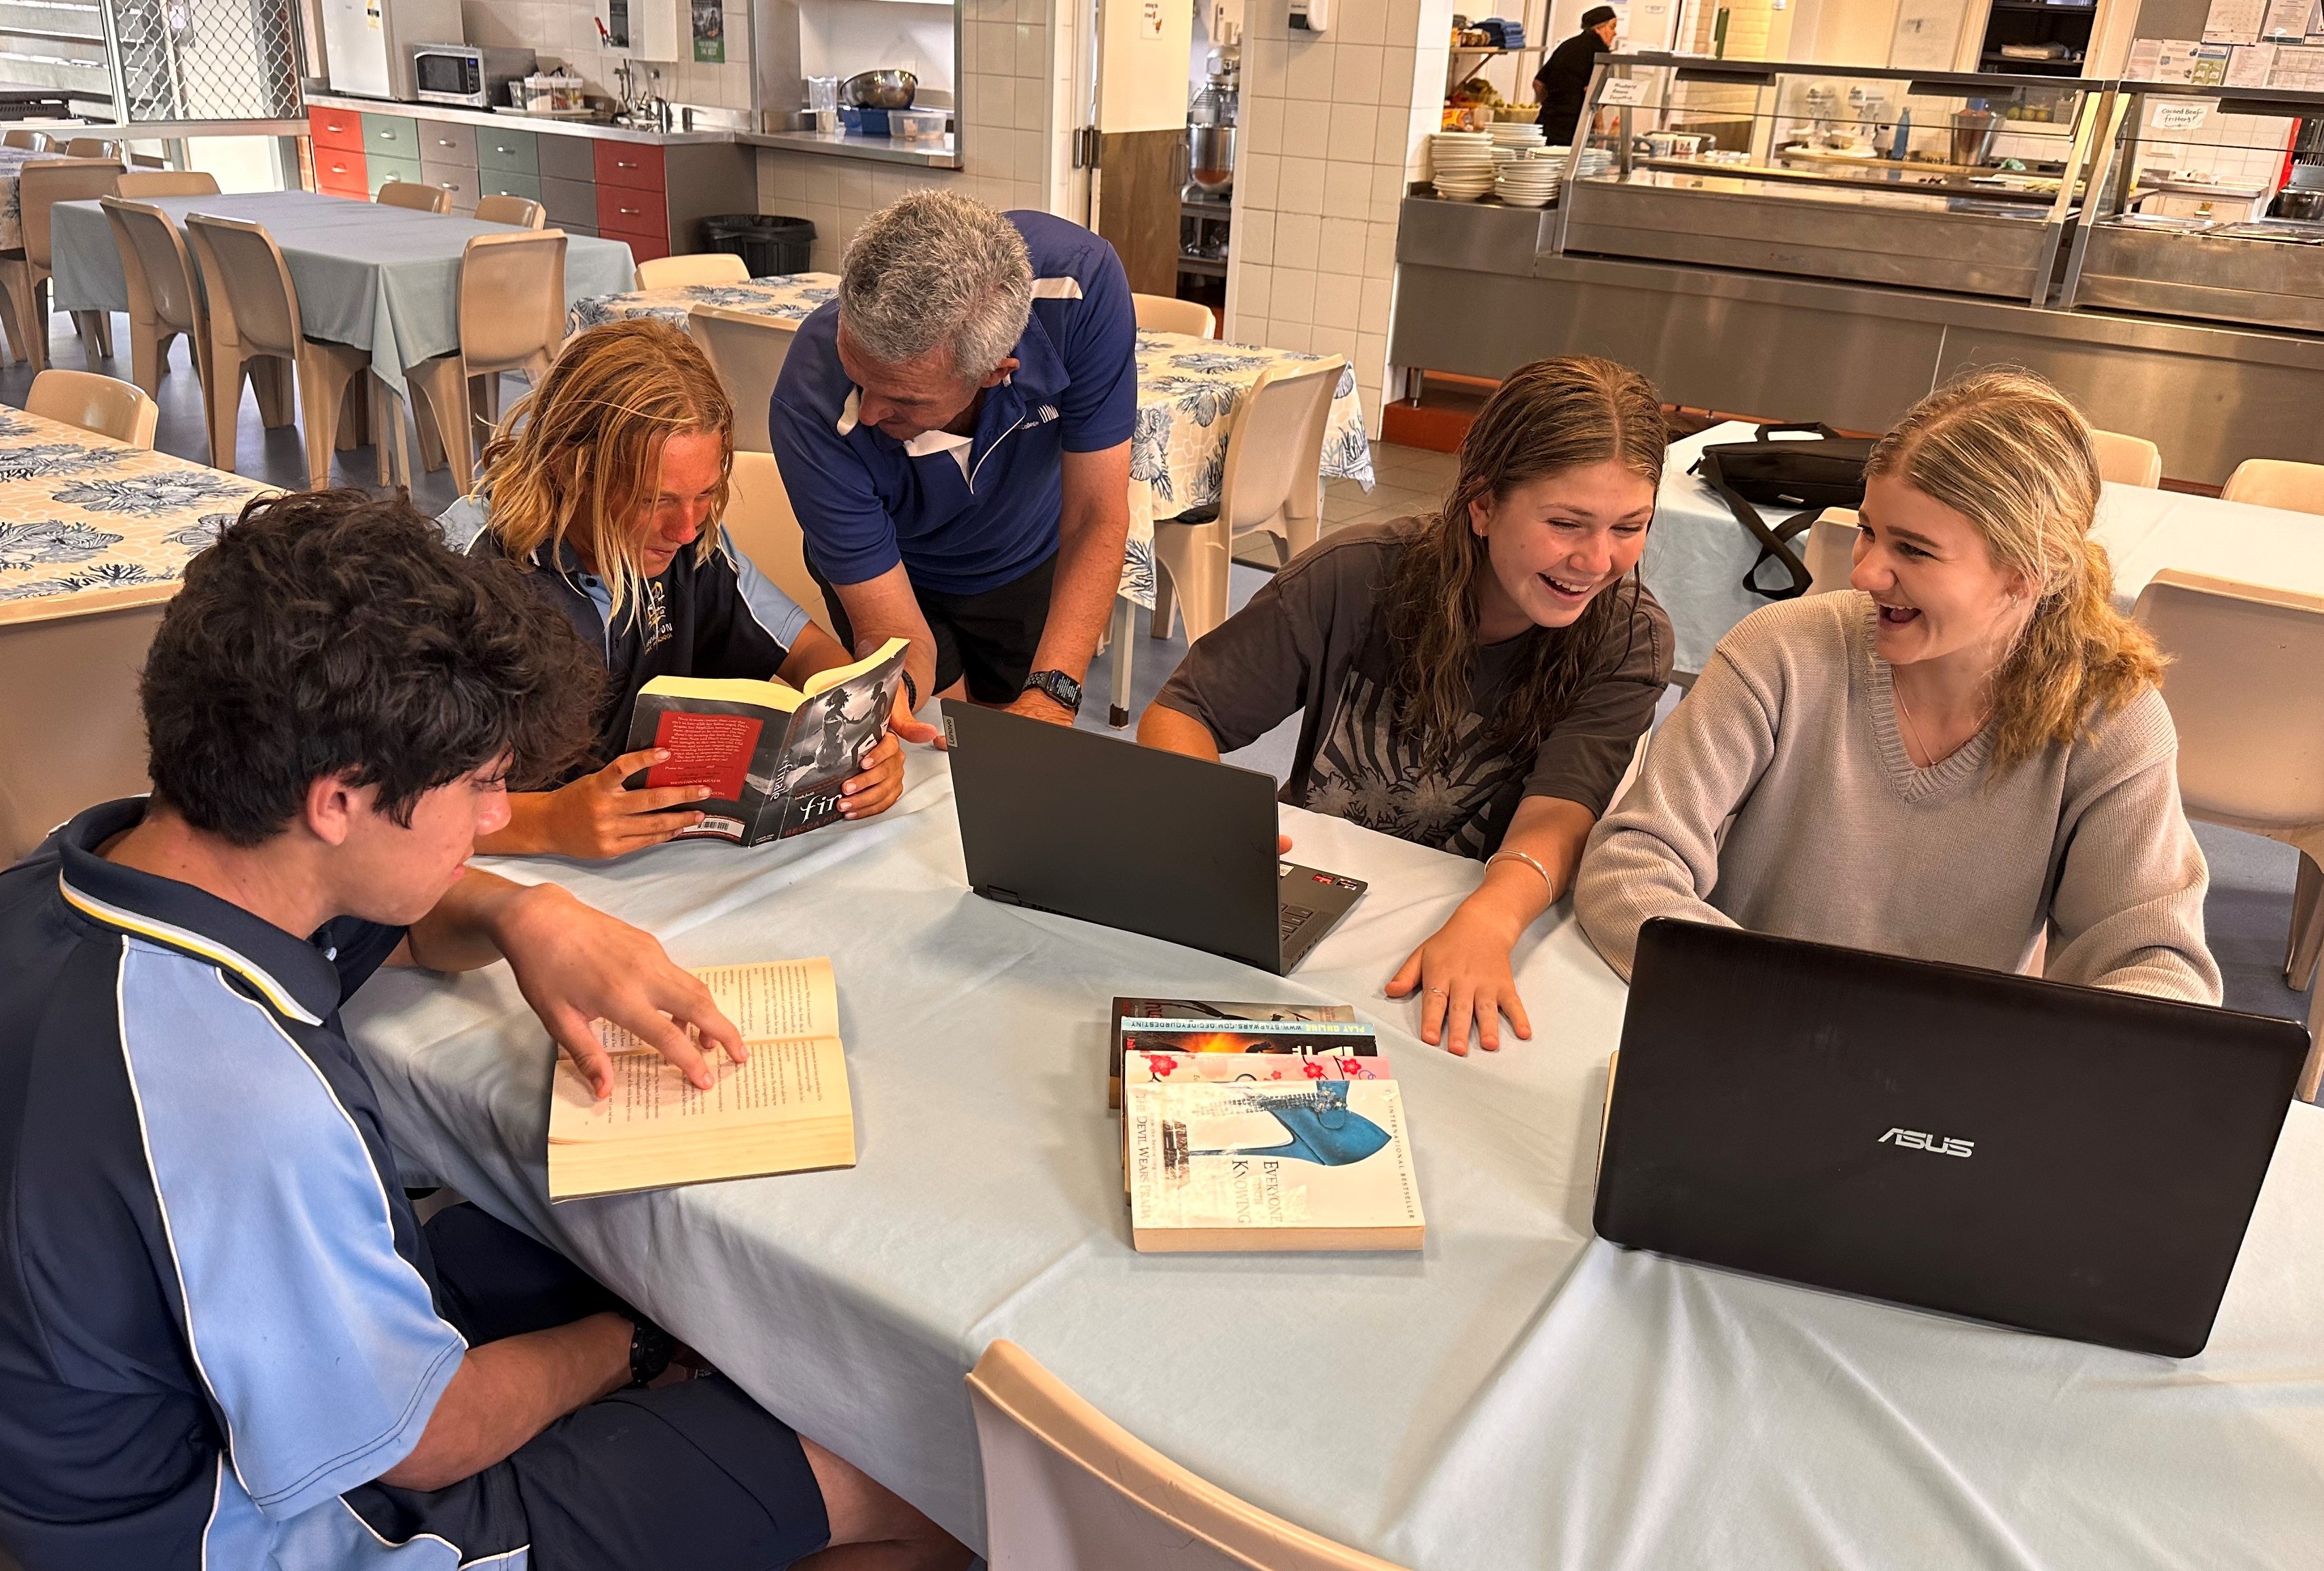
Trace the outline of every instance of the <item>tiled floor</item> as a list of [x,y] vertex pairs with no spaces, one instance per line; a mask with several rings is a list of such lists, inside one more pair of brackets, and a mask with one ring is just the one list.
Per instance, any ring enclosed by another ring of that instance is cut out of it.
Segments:
[[1376,442],[1372,448],[1376,485],[1368,494],[1353,480],[1327,479],[1323,514],[1324,529],[1430,513],[1439,507],[1457,472],[1456,455]]

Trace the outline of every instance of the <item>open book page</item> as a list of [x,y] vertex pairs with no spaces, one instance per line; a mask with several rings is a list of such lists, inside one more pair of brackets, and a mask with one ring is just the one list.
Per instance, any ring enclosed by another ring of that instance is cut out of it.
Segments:
[[902,638],[891,638],[884,642],[878,650],[849,665],[818,671],[808,676],[803,684],[803,694],[810,697],[873,670],[895,654],[908,648],[908,641]]
[[[733,1021],[746,1043],[839,1034],[835,977],[827,956],[804,960],[696,968],[691,973],[705,983],[720,1010]],[[654,1053],[654,1049],[623,1027],[602,1019],[592,1022],[593,1031],[610,1054]]]
[[618,1054],[612,1060],[614,1085],[611,1096],[598,1101],[579,1068],[568,1059],[558,1063],[548,1135],[551,1143],[616,1139],[649,1132],[693,1132],[796,1118],[845,1116],[851,1113],[843,1049],[835,1036],[754,1043],[747,1063],[718,1062],[712,1088],[697,1089],[675,1067],[650,1052]]

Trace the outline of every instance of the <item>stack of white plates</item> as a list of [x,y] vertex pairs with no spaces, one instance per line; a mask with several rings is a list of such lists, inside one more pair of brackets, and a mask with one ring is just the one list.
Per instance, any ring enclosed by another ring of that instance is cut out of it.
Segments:
[[1558,183],[1563,177],[1566,162],[1563,158],[1543,158],[1517,160],[1502,165],[1496,175],[1495,194],[1505,205],[1526,208],[1541,208],[1554,197]]
[[1543,130],[1537,122],[1520,122],[1497,121],[1488,128],[1495,150],[1540,148],[1545,141]]
[[1462,133],[1434,134],[1431,151],[1434,189],[1442,199],[1473,201],[1493,189],[1495,163],[1492,136],[1485,132]]

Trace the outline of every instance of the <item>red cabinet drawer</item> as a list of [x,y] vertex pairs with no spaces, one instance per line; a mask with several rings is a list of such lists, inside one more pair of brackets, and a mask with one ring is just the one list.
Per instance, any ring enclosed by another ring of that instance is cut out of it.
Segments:
[[360,150],[349,152],[318,145],[315,151],[314,163],[318,188],[326,193],[353,197],[356,199],[368,200],[370,196],[365,157]]
[[355,111],[317,108],[309,110],[310,132],[318,157],[325,148],[352,152],[360,154],[364,145],[361,114]]
[[647,190],[601,184],[597,189],[597,226],[602,235],[626,239],[636,237],[666,244],[667,222],[665,200],[659,189]]
[[634,263],[662,258],[672,254],[664,237],[631,234],[608,232],[601,237],[620,241],[629,246]]
[[609,185],[659,192],[665,185],[664,151],[659,146],[601,140],[594,143],[595,174],[599,186]]

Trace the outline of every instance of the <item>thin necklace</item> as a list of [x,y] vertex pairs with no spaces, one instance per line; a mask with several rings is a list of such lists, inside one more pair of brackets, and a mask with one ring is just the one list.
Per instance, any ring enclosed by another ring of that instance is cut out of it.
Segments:
[[1990,707],[1980,713],[1976,725],[1966,738],[1941,758],[1932,752],[1920,736],[1899,684],[1895,680],[1892,668],[1892,695],[1900,715],[1904,720],[1911,741],[1930,760],[1926,767],[1932,768],[1958,752],[1981,733],[1990,716]]

